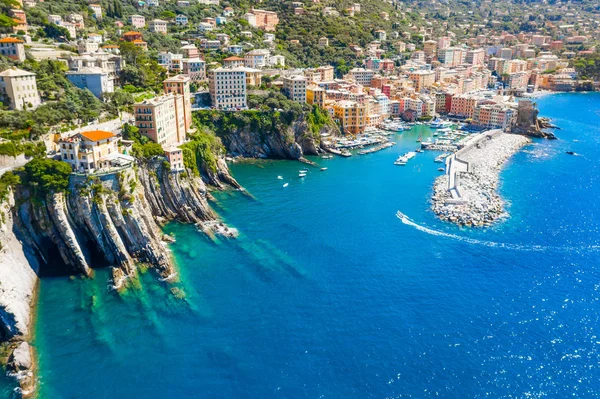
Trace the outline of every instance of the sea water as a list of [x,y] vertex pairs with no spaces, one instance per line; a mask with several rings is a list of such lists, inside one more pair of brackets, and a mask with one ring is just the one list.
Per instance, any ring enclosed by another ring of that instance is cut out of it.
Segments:
[[[171,285],[158,281],[153,271],[141,275],[139,286],[121,294],[108,290],[108,270],[97,270],[94,279],[47,278],[41,281],[34,344],[39,357],[39,390],[41,398],[164,398],[169,397],[262,398],[595,397],[600,396],[600,322],[600,250],[600,94],[557,94],[537,100],[542,114],[561,127],[556,141],[536,140],[508,161],[501,175],[501,193],[510,217],[487,229],[466,229],[438,221],[429,209],[433,181],[439,174],[434,152],[420,153],[405,166],[392,165],[399,154],[416,149],[419,135],[426,139],[433,131],[421,125],[394,137],[398,145],[374,154],[327,160],[312,158],[327,171],[311,168],[304,179],[297,176],[304,165],[290,161],[263,161],[232,165],[231,170],[249,194],[231,191],[216,193],[215,208],[228,224],[240,230],[238,239],[210,239],[191,226],[173,223],[166,229],[178,239],[170,247],[178,265],[180,282]],[[407,225],[395,216],[398,209],[413,220]],[[13,388],[0,379],[6,392]]]

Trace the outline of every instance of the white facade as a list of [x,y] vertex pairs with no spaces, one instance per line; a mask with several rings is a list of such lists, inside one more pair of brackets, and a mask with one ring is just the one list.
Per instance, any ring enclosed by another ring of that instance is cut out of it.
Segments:
[[241,66],[236,68],[219,68],[209,71],[209,89],[213,106],[219,109],[235,109],[247,107],[246,76],[246,69]]
[[42,103],[37,88],[35,74],[28,71],[18,69],[13,67],[0,73],[0,95],[8,99],[10,103],[9,107],[14,110],[35,109]]

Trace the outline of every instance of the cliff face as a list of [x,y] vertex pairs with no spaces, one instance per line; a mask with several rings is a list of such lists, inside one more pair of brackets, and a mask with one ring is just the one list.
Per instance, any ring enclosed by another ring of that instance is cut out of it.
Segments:
[[222,140],[229,153],[235,156],[258,158],[299,159],[306,155],[316,155],[322,151],[320,140],[321,133],[333,136],[340,134],[337,126],[327,124],[321,127],[317,135],[313,135],[304,116],[293,121],[290,125],[276,124],[270,132],[259,131],[261,129],[254,129],[251,124],[223,133],[216,132]]
[[[91,275],[94,267],[111,265],[113,287],[117,289],[126,286],[129,279],[137,276],[137,265],[143,263],[153,268],[164,280],[175,276],[174,266],[163,242],[171,240],[160,232],[160,224],[172,220],[197,224],[206,232],[233,236],[235,231],[220,223],[207,202],[207,187],[201,178],[185,172],[172,173],[163,160],[154,160],[112,174],[90,177],[71,175],[67,192],[50,193],[44,198],[33,197],[25,185],[17,187],[7,202],[1,204],[0,244],[0,342],[7,346],[9,355],[5,360],[12,375],[18,379],[24,396],[32,392],[35,385],[33,354],[27,342],[30,334],[31,312],[38,275],[58,270],[62,273]],[[231,176],[223,159],[219,159],[217,168],[207,180],[221,188],[227,183],[239,189],[239,185]]]

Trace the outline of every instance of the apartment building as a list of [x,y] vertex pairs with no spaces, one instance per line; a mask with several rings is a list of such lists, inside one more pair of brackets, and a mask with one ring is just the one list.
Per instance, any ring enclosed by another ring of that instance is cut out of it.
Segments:
[[42,103],[37,88],[35,74],[31,72],[12,67],[0,73],[0,95],[8,100],[10,109],[14,110],[35,109]]
[[135,124],[141,134],[147,137],[166,148],[176,145],[184,141],[186,136],[184,119],[178,120],[176,116],[184,114],[183,96],[179,96],[172,94],[168,94],[145,100],[133,105],[134,110]]
[[209,71],[209,90],[213,106],[219,109],[241,109],[247,107],[246,72],[246,68],[242,67],[234,68],[217,68]]
[[319,79],[323,82],[327,82],[335,80],[334,79],[334,67],[332,66],[326,65],[328,66],[321,66],[316,69],[321,75],[321,79]]
[[102,12],[102,8],[101,5],[97,4],[90,4],[89,6],[92,11],[92,16],[98,20],[101,20],[103,16]]
[[199,58],[185,58],[181,60],[181,73],[189,78],[195,82],[203,80],[206,78],[206,65],[205,61]]
[[183,96],[183,108],[176,108],[176,116],[178,121],[184,120],[184,128],[186,132],[189,131],[192,122],[191,103],[191,99],[190,84],[191,80],[189,77],[182,75],[177,75],[163,81],[163,86],[165,94],[172,94],[175,96]]
[[498,104],[483,104],[476,107],[474,111],[472,124],[487,129],[500,129],[507,130],[514,122],[516,117],[516,113],[514,109]]
[[435,71],[419,70],[408,73],[409,78],[413,83],[416,92],[421,92],[431,87],[435,82],[435,75],[436,75]]
[[283,78],[283,93],[290,99],[297,102],[305,103],[307,99],[307,77],[300,75],[296,75],[292,76]]
[[250,68],[255,68],[257,69],[267,67],[270,56],[270,51],[265,49],[256,49],[251,51],[250,51],[244,55],[245,65]]
[[316,85],[309,85],[306,90],[306,102],[309,104],[315,104],[323,108],[325,107],[326,94],[324,89]]
[[352,68],[348,74],[344,76],[345,79],[354,80],[355,82],[364,86],[370,86],[374,75],[375,75],[375,71],[369,69],[361,68]]
[[276,27],[279,22],[278,16],[276,12],[269,11],[257,9],[251,9],[248,14],[252,14],[253,18],[247,18],[248,22],[253,26],[268,32],[275,31]]
[[366,126],[367,112],[366,105],[354,101],[342,100],[333,104],[333,114],[334,118],[340,125],[341,129],[344,133],[357,134],[364,132]]
[[485,50],[481,48],[477,49],[471,49],[466,52],[465,61],[468,64],[475,66],[481,66],[485,65]]
[[450,114],[454,115],[468,118],[472,118],[476,107],[482,100],[482,98],[480,95],[466,94],[462,94],[453,97],[450,110]]

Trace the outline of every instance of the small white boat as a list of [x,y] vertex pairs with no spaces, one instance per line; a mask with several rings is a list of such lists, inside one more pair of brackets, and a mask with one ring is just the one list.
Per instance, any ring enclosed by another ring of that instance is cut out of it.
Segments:
[[299,174],[300,179],[301,178],[306,177],[306,174]]
[[276,177],[278,178],[277,179],[281,180],[284,178],[280,175]]
[[325,171],[329,168],[326,167],[323,167],[319,170],[324,171]]
[[288,186],[289,184],[290,183],[285,183],[283,186],[284,188]]

